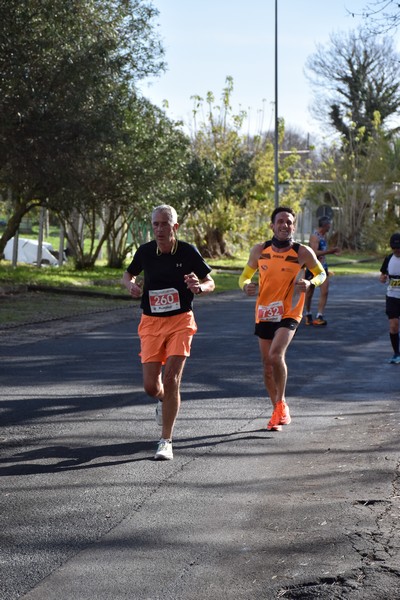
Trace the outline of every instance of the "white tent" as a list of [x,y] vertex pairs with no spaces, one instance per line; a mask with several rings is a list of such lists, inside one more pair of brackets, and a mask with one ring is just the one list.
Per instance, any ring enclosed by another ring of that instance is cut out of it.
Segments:
[[[17,261],[23,263],[36,264],[38,251],[38,241],[33,239],[19,238],[18,241],[18,252]],[[58,265],[58,259],[49,251],[53,249],[52,244],[43,241],[42,246],[42,264]],[[14,238],[11,238],[6,244],[4,252],[4,258],[11,261],[13,257]]]

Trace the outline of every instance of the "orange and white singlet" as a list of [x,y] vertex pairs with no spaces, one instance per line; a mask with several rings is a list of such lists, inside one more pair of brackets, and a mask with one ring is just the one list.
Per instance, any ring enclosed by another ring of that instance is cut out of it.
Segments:
[[304,277],[304,266],[298,263],[298,251],[301,244],[295,243],[285,252],[273,252],[271,241],[267,241],[258,260],[259,282],[259,293],[257,298],[255,319],[256,323],[265,322],[279,322],[283,319],[290,318],[301,321],[306,293],[295,292],[295,283],[297,279]]

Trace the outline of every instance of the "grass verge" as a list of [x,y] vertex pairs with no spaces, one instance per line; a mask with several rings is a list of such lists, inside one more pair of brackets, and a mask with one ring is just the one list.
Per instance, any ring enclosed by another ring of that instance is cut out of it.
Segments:
[[[70,267],[44,267],[40,268],[30,265],[19,265],[14,269],[8,261],[0,262],[0,300],[0,325],[3,329],[30,322],[35,322],[89,313],[121,307],[121,300],[128,299],[127,292],[120,282],[123,271],[100,266],[91,270],[75,271]],[[329,263],[331,272],[337,275],[364,275],[379,272],[383,257],[347,254],[332,257]],[[212,275],[216,283],[216,293],[238,289],[238,277],[247,259],[225,259],[209,262],[213,269]],[[35,291],[34,286],[43,286],[49,290],[45,292],[38,287]]]

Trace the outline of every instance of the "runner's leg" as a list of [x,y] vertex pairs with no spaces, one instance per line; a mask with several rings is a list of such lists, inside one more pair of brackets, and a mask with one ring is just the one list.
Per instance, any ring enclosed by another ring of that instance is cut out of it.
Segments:
[[311,306],[314,292],[314,288],[313,287],[309,287],[306,293],[305,298],[305,309],[306,313],[311,313]]
[[296,332],[285,327],[280,327],[275,333],[273,340],[267,340],[259,339],[259,343],[264,367],[264,379],[274,408],[278,401],[285,401],[285,394],[287,378],[287,368],[285,360],[286,351]]
[[162,438],[167,439],[172,439],[173,430],[180,406],[181,399],[180,394],[180,388],[181,380],[186,360],[186,356],[180,356],[172,355],[167,358],[164,369],[163,384],[164,388],[163,405],[163,415]]
[[272,340],[259,338],[259,346],[261,355],[263,370],[263,376],[265,385],[271,401],[273,407],[275,406],[277,394],[277,390],[273,375],[273,368],[269,356]]
[[318,304],[318,314],[323,315],[324,315],[324,313],[328,297],[329,287],[329,277],[327,277],[325,281],[319,286],[320,296]]
[[150,396],[158,399],[163,401],[164,392],[164,388],[162,380],[162,362],[148,362],[142,364],[143,382],[143,386],[146,393]]

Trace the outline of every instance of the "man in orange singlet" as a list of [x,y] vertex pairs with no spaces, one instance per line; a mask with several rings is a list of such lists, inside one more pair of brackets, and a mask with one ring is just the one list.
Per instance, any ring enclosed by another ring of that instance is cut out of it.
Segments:
[[[189,355],[193,336],[196,332],[197,328],[192,309],[194,295],[213,292],[215,285],[210,275],[211,269],[194,246],[177,239],[177,233],[179,226],[175,209],[168,205],[160,205],[152,211],[152,226],[155,239],[140,246],[123,276],[123,283],[133,298],[141,298],[142,317],[138,329],[141,345],[141,357],[144,388],[148,395],[157,399],[156,418],[158,423],[162,428],[162,434],[155,456],[155,460],[169,460],[173,459],[172,442],[172,435],[180,404],[180,384],[186,359]],[[135,281],[140,272],[144,273],[144,288]]]
[[[239,279],[239,285],[248,297],[257,295],[255,313],[255,333],[258,337],[263,366],[264,382],[273,406],[272,416],[267,425],[267,431],[281,431],[282,425],[290,424],[291,418],[285,396],[287,377],[287,366],[285,360],[286,351],[295,334],[302,317],[305,295],[310,286],[320,286],[327,276],[314,251],[308,246],[293,242],[293,236],[295,229],[296,216],[291,207],[276,207],[271,216],[272,240],[256,244],[251,250],[248,262]],[[305,267],[314,274],[310,281],[305,279]],[[259,284],[252,283],[252,278],[258,269]]]

